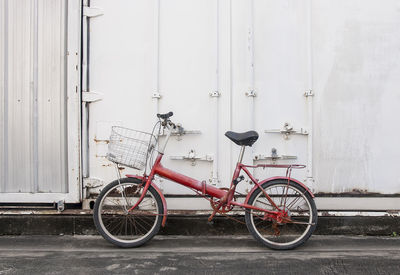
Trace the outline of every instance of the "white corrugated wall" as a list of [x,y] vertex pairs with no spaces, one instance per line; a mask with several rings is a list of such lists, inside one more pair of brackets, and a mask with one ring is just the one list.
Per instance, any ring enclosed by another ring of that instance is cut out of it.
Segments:
[[[67,108],[72,111],[73,101],[79,98],[78,89],[79,77],[79,57],[78,53],[80,29],[80,1],[26,0],[0,0],[0,7],[0,57],[0,74],[1,78],[0,93],[0,164],[0,197],[2,202],[52,202],[66,198],[73,192],[73,197],[66,200],[74,202],[80,201],[76,182],[80,182],[73,173],[68,173],[69,168],[79,173],[79,147],[72,147],[79,142],[79,120],[71,121],[74,117],[79,118],[79,109],[67,116]],[[68,154],[78,154],[74,164],[68,162]],[[73,24],[67,20],[68,15],[75,20]],[[69,138],[76,140],[67,146]],[[70,52],[76,62],[71,62]],[[72,34],[68,34],[67,29],[71,29]],[[74,128],[67,130],[68,124]],[[71,69],[77,73],[70,74]],[[71,81],[74,76],[77,82]],[[75,25],[73,32],[70,27]],[[67,51],[74,48],[74,52]],[[71,47],[75,43],[75,47]]]

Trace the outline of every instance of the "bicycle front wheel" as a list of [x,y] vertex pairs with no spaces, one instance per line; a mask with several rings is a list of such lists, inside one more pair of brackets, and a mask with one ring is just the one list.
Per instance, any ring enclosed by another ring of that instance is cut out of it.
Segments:
[[308,192],[300,185],[292,181],[288,184],[288,180],[276,180],[267,182],[262,185],[264,192],[260,188],[256,189],[250,197],[248,203],[253,206],[271,211],[278,211],[263,193],[267,193],[276,206],[287,213],[287,216],[280,222],[270,217],[264,212],[251,209],[246,209],[245,218],[248,229],[254,238],[270,248],[282,250],[295,248],[306,242],[316,228],[317,220],[317,211],[314,200]]
[[144,189],[139,179],[131,178],[125,178],[123,179],[114,181],[105,187],[97,199],[94,208],[94,222],[99,233],[108,241],[120,247],[136,247],[142,245],[151,239],[159,230],[161,225],[163,212],[163,205],[159,193],[151,186],[150,186],[141,202],[135,209],[130,210],[137,202],[141,195]]

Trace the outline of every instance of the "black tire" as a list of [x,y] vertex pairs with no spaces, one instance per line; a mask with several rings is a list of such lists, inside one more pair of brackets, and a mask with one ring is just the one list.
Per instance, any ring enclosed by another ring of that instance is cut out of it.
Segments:
[[[279,224],[271,219],[266,218],[256,214],[253,215],[253,210],[246,209],[245,216],[246,226],[255,239],[271,249],[282,250],[286,250],[293,249],[305,243],[310,237],[314,231],[317,225],[317,221],[318,217],[315,203],[312,197],[307,190],[296,182],[290,181],[289,188],[293,191],[292,195],[294,203],[293,209],[297,202],[296,199],[297,192],[299,198],[304,199],[309,210],[304,211],[304,217],[302,209],[296,211],[302,213],[301,215],[290,217],[295,221],[304,222],[299,220],[301,219],[305,220],[305,224],[283,223]],[[269,195],[273,194],[275,198],[274,201],[279,206],[279,194],[285,192],[279,191],[279,186],[283,190],[288,184],[287,180],[273,180],[263,184],[262,187]],[[249,205],[253,205],[257,203],[260,205],[267,205],[263,208],[269,208],[269,210],[276,211],[269,203],[260,202],[261,199],[266,200],[261,189],[257,188],[251,195],[248,202]],[[278,238],[281,238],[282,228],[287,235],[294,239],[289,241],[289,237],[282,237],[278,243]],[[265,231],[264,236],[256,226],[258,224]],[[287,210],[290,214],[291,212],[288,206]],[[258,218],[257,223],[253,220]],[[297,239],[295,234],[299,234]],[[286,192],[286,201],[288,196]],[[275,193],[271,192],[276,189]],[[271,194],[267,192],[270,190]],[[302,231],[304,226],[304,232]],[[257,202],[255,201],[257,197]]]
[[[146,194],[146,197],[150,197],[154,200],[155,208],[154,212],[158,212],[152,216],[154,216],[154,223],[147,233],[136,240],[127,241],[120,238],[109,232],[103,222],[104,217],[101,212],[103,207],[102,206],[103,201],[105,201],[104,197],[110,195],[112,198],[112,192],[121,186],[137,186],[143,182],[141,180],[134,178],[124,178],[120,180],[121,185],[119,186],[118,180],[112,182],[103,189],[98,197],[94,206],[93,216],[95,225],[98,231],[103,237],[104,239],[117,246],[125,248],[137,247],[143,245],[154,237],[158,232],[162,223],[163,213],[164,212],[162,200],[158,192],[151,186],[149,188]],[[133,224],[130,229],[133,233],[133,226],[136,229],[135,221],[139,219],[148,218],[147,216],[141,216],[141,218],[137,215],[134,214],[128,213],[108,215],[115,219],[125,219],[126,224],[125,229],[128,225],[128,218],[130,224]],[[122,190],[128,190],[126,187]],[[138,190],[144,189],[143,187],[140,189],[135,189]],[[137,193],[141,191],[133,191]],[[143,203],[144,199],[141,203],[138,207]],[[142,230],[146,231],[142,226]],[[128,202],[126,199],[122,200]],[[135,196],[138,197],[139,193]],[[147,221],[146,223],[151,223]],[[125,216],[129,215],[129,217]]]

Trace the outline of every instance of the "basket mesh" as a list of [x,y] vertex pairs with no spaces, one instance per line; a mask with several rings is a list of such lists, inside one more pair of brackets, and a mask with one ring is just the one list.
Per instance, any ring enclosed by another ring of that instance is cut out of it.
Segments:
[[157,139],[152,134],[148,133],[117,126],[113,126],[108,147],[107,158],[111,161],[115,163],[141,170],[146,166],[147,159],[151,154],[156,145]]

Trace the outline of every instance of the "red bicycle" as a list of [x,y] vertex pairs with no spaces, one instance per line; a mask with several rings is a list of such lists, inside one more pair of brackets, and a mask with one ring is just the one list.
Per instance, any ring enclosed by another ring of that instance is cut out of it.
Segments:
[[[157,234],[161,226],[165,226],[167,215],[167,206],[165,198],[159,188],[154,184],[153,180],[156,175],[185,186],[193,190],[199,195],[209,200],[213,210],[209,220],[210,222],[216,213],[225,214],[237,207],[243,208],[247,227],[253,237],[268,247],[274,249],[292,249],[304,243],[311,235],[316,228],[317,220],[317,211],[312,192],[301,182],[290,177],[292,169],[304,168],[304,165],[280,165],[270,164],[248,165],[242,164],[242,160],[246,146],[252,146],[258,138],[257,132],[253,131],[242,133],[237,133],[229,131],[225,134],[228,138],[241,147],[239,158],[229,188],[218,188],[163,167],[161,163],[165,148],[172,131],[177,127],[169,118],[174,114],[170,112],[166,114],[157,114],[158,120],[151,134],[120,127],[113,127],[109,145],[108,159],[117,164],[117,170],[119,174],[118,164],[141,170],[149,165],[151,169],[149,175],[145,171],[143,176],[128,175],[124,178],[119,177],[104,188],[97,199],[94,208],[94,222],[100,234],[108,241],[120,247],[137,247],[144,244]],[[251,174],[248,168],[286,168],[286,177],[275,177],[259,181]],[[245,178],[244,173],[250,179],[254,186],[242,202],[236,200],[235,193],[236,186]],[[165,143],[157,149],[158,139],[161,129],[166,133]],[[159,152],[154,162],[152,158],[154,152]],[[158,134],[155,133],[158,125]]]

